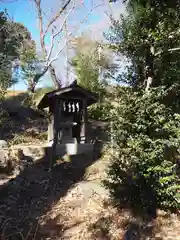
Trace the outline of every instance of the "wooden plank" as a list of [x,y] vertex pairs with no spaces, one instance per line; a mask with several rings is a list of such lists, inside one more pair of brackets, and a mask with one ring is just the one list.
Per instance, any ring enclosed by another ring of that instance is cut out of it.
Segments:
[[54,131],[53,127],[54,123],[54,117],[52,116],[50,121],[48,125],[48,140],[47,138],[48,142],[49,142],[53,141],[54,137]]
[[77,125],[77,123],[75,122],[63,122],[65,123],[61,122],[59,124],[59,128],[69,128]]
[[86,143],[87,141],[88,136],[87,127],[88,122],[87,107],[87,102],[85,98],[83,101],[82,117],[82,121],[81,136],[81,143]]
[[63,105],[61,104],[63,103],[62,100],[58,101],[58,99],[55,103],[53,111],[54,119],[53,129],[54,135],[53,144],[52,144],[50,160],[49,170],[50,172],[52,168],[54,163],[55,163],[56,159],[56,147],[58,143],[58,139],[59,125],[59,120],[61,117],[61,110]]
[[53,128],[54,124],[54,115],[52,106],[50,106],[49,109],[50,114],[51,114],[48,125],[48,137],[47,138],[48,142],[53,141],[54,137],[54,126]]
[[80,101],[84,99],[84,96],[80,97],[68,96],[60,96],[59,99],[71,101],[72,100],[79,100]]

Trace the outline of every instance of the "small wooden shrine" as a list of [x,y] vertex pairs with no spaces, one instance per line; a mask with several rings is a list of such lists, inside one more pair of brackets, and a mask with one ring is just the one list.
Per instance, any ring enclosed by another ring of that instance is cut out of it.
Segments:
[[54,144],[85,144],[90,142],[90,138],[88,128],[88,120],[87,107],[99,101],[97,95],[79,86],[74,82],[73,84],[67,87],[56,90],[46,93],[38,105],[38,108],[43,109],[48,107],[51,114],[51,119],[48,128],[48,142]]

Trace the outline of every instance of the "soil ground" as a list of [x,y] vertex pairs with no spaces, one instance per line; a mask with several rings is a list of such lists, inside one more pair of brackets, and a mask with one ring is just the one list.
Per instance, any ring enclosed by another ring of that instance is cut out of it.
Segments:
[[49,173],[47,170],[47,162],[40,161],[24,170],[20,175],[6,182],[1,182],[0,195],[0,212],[1,240],[10,239],[11,240],[25,239],[29,240],[33,239],[42,240],[54,239],[85,240],[83,239],[92,240],[96,239],[101,240],[109,239],[116,240],[143,240],[147,239],[176,240],[180,240],[180,220],[178,216],[174,214],[169,214],[162,211],[158,211],[158,217],[153,223],[139,218],[134,218],[128,210],[118,210],[111,205],[109,195],[106,189],[101,185],[101,180],[106,178],[105,170],[109,162],[105,154],[98,159],[93,159],[90,157],[81,156],[73,158],[71,162],[67,163],[61,163],[57,166]]
[[[65,240],[109,240],[146,240],[150,239],[155,240],[180,240],[180,220],[179,216],[161,211],[158,211],[158,216],[156,220],[152,221],[145,219],[132,216],[131,212],[126,209],[117,209],[111,204],[108,191],[103,187],[101,181],[107,177],[105,172],[110,160],[107,148],[102,150],[102,155],[97,157],[84,155],[73,157],[70,162],[61,162],[48,173],[49,164],[47,160],[42,159],[29,165],[19,175],[9,177],[5,175],[1,175],[0,184],[0,239],[3,240]],[[13,115],[14,123],[10,131],[19,133],[26,132],[30,128],[37,128],[37,132],[41,133],[40,124],[31,119],[23,122],[19,127],[15,126],[17,122],[21,123],[19,120],[22,116]],[[32,139],[38,135],[37,133]]]

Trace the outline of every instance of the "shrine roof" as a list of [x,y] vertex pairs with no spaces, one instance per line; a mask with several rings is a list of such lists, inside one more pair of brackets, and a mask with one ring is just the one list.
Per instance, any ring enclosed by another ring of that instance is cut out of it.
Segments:
[[46,93],[42,98],[37,107],[41,109],[48,107],[51,105],[55,104],[56,99],[63,99],[70,100],[74,99],[78,100],[82,100],[86,99],[87,103],[88,107],[89,106],[97,102],[98,101],[98,97],[97,94],[93,93],[90,91],[77,85],[75,85],[71,86],[62,88]]

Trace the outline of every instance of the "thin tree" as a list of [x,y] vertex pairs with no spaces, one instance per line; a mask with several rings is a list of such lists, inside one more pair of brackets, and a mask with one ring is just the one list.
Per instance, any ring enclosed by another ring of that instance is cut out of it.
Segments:
[[[94,5],[93,2],[91,7],[82,21],[79,22],[79,23],[72,32],[68,32],[68,36],[65,37],[68,38],[68,42],[66,41],[63,45],[62,47],[62,42],[61,42],[57,40],[59,36],[63,33],[64,29],[64,27],[68,19],[73,12],[82,5],[83,7],[84,1],[81,1],[80,4],[76,4],[76,0],[66,0],[63,4],[54,15],[48,22],[46,26],[44,26],[45,18],[44,20],[44,15],[45,13],[42,8],[42,0],[30,0],[34,2],[36,9],[38,18],[40,35],[40,42],[43,53],[45,57],[45,63],[44,70],[40,73],[35,75],[35,79],[34,82],[38,82],[39,79],[49,70],[50,73],[55,87],[58,88],[61,86],[61,80],[59,80],[55,72],[55,68],[54,68],[53,64],[58,58],[61,52],[63,51],[73,35],[81,26],[87,19],[94,9],[100,6],[102,4]],[[47,47],[47,42],[46,44],[45,39],[48,34],[51,34],[51,40],[50,47]],[[60,26],[56,26],[57,21],[62,18],[63,16],[63,19]],[[55,56],[53,56],[54,51],[55,52]]]

